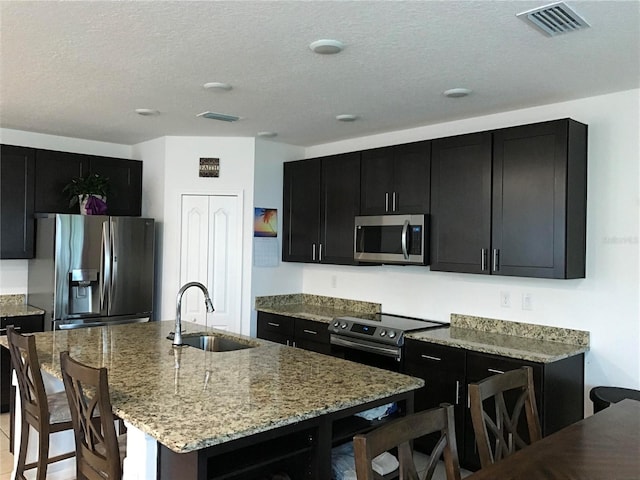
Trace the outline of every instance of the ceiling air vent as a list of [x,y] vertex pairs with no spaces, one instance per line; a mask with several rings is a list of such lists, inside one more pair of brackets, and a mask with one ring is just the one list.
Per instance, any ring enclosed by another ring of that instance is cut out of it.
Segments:
[[206,111],[195,116],[211,119],[228,122],[232,122],[236,121],[240,119],[240,117],[208,111]]
[[528,21],[548,35],[553,36],[571,32],[590,27],[586,20],[578,14],[564,2],[558,2],[552,4],[519,13],[516,16]]

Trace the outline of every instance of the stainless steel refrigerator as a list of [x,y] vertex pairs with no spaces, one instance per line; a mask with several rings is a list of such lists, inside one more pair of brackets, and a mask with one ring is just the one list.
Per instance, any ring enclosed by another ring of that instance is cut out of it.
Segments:
[[154,281],[154,220],[149,218],[54,214],[36,220],[36,251],[34,259],[29,260],[28,283],[28,303],[45,310],[45,329],[64,329],[149,320],[152,316]]

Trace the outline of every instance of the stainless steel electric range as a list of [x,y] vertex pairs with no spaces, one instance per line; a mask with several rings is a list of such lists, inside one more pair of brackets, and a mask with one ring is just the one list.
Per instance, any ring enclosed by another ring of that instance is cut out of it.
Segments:
[[437,328],[447,328],[449,324],[430,320],[425,320],[398,315],[381,313],[374,316],[368,315],[362,318],[346,316],[342,317],[336,317],[329,325],[330,339],[332,354],[350,360],[395,371],[400,370],[403,353],[404,338],[406,333]]

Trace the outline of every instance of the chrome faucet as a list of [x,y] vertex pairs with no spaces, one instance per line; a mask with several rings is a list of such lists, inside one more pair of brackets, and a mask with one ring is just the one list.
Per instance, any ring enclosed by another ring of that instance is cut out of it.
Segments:
[[178,292],[176,302],[176,308],[175,329],[173,341],[173,346],[178,346],[182,345],[181,313],[181,308],[182,296],[187,289],[191,287],[198,287],[203,292],[205,299],[205,305],[208,312],[213,312],[214,308],[207,289],[204,285],[198,282],[189,282],[182,286]]

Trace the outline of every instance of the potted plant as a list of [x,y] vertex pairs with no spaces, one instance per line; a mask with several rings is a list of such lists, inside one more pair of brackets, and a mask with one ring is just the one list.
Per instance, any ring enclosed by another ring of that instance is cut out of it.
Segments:
[[71,207],[79,203],[80,205],[80,212],[83,214],[105,214],[107,209],[106,205],[106,201],[109,190],[109,179],[98,174],[94,173],[83,177],[78,177],[71,180],[71,182],[64,187],[63,191],[67,193],[70,199],[69,206]]

